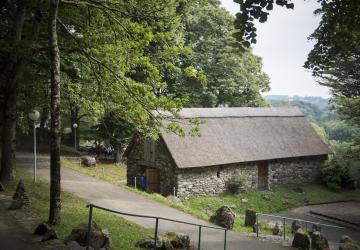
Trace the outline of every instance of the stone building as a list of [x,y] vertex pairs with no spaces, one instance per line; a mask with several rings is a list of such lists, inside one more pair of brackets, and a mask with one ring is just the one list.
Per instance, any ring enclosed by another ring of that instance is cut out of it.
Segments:
[[177,196],[183,199],[199,195],[216,195],[226,191],[226,183],[233,175],[242,175],[246,177],[246,186],[253,188],[260,188],[267,189],[274,185],[297,183],[317,182],[319,174],[319,168],[331,152],[327,146],[316,133],[298,108],[193,108],[183,109],[181,113],[181,124],[186,124],[189,119],[197,118],[203,119],[204,123],[200,125],[201,137],[191,136],[181,137],[173,133],[163,133],[157,141],[153,141],[135,136],[125,152],[128,167],[127,174],[127,181],[128,185],[134,185],[135,179],[139,180],[143,173],[146,177],[146,189],[151,192],[157,192],[165,196],[171,194],[175,191]]

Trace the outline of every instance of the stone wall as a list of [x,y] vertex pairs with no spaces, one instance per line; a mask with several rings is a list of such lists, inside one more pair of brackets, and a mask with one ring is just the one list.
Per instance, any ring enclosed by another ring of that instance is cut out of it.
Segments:
[[167,149],[165,144],[161,138],[155,142],[155,155],[154,160],[150,161],[146,161],[144,155],[144,140],[138,138],[127,158],[127,185],[134,185],[134,177],[136,176],[138,180],[143,172],[144,173],[147,167],[156,168],[160,170],[160,193],[165,196],[172,194],[175,186],[176,181],[175,168],[173,161]]
[[269,176],[268,181],[271,186],[276,185],[288,184],[301,183],[315,183],[319,181],[320,173],[320,168],[321,166],[327,158],[326,156],[310,156],[308,157],[304,157],[284,159],[269,161]]
[[177,175],[177,196],[182,199],[187,199],[193,196],[214,196],[223,193],[226,189],[226,182],[233,176],[238,175],[242,175],[246,177],[246,181],[245,185],[250,188],[257,188],[257,168],[255,163],[247,163],[245,164],[231,164],[223,166],[216,166],[206,167],[187,169],[179,169],[176,171]]

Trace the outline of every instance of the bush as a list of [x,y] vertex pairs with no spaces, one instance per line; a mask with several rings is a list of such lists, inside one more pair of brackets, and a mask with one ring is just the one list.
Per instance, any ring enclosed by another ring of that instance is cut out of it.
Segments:
[[322,180],[329,189],[335,191],[340,189],[341,188],[349,188],[354,181],[351,177],[349,173],[349,168],[344,162],[334,157],[330,159],[322,166],[321,170]]
[[245,183],[246,179],[244,176],[240,175],[236,175],[229,179],[226,183],[226,188],[229,193],[234,194],[239,194],[240,192],[245,190]]

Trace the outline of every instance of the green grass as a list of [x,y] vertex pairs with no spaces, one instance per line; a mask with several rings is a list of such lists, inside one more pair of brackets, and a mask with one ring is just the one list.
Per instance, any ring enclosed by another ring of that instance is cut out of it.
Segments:
[[[111,213],[94,209],[94,220],[103,228],[108,228],[112,241],[111,249],[135,249],[134,244],[139,240],[153,235],[153,233],[139,226]],[[4,182],[8,194],[12,195],[19,179],[23,179],[25,184],[25,188],[29,195],[31,201],[31,205],[24,208],[31,216],[41,221],[47,221],[48,217],[49,197],[49,183],[44,180],[38,179],[36,185],[33,181],[32,174],[19,169],[17,172],[17,181]],[[65,239],[69,234],[73,228],[82,223],[87,223],[88,217],[88,208],[86,208],[86,202],[68,192],[62,191],[62,200],[61,223],[58,225],[54,226],[54,228],[61,239]]]
[[79,162],[74,162],[73,160],[63,157],[62,156],[61,161],[62,166],[69,168],[74,170],[91,176],[105,181],[115,185],[119,185],[122,181],[126,180],[126,174],[127,170],[126,165],[122,164],[117,165],[112,163],[97,163],[96,167],[81,167]]

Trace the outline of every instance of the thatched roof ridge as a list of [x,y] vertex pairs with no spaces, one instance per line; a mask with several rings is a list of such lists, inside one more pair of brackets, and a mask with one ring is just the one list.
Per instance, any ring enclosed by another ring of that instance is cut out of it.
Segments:
[[200,126],[202,136],[198,137],[193,137],[189,136],[183,137],[178,136],[172,133],[164,134],[162,136],[172,157],[179,168],[189,168],[228,164],[234,163],[266,160],[307,156],[326,155],[331,153],[328,147],[319,137],[313,129],[302,113],[298,108],[288,107],[284,108],[196,108],[184,109],[180,112],[183,119],[194,118],[203,118],[207,121]]

